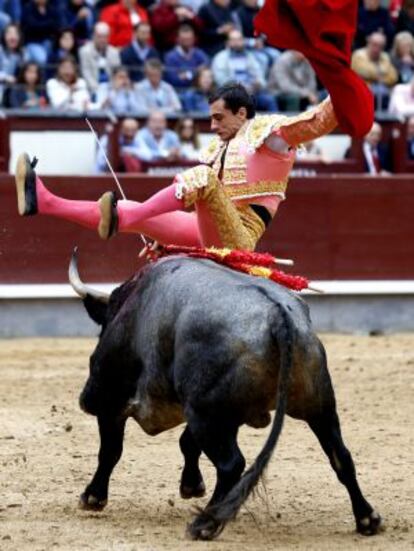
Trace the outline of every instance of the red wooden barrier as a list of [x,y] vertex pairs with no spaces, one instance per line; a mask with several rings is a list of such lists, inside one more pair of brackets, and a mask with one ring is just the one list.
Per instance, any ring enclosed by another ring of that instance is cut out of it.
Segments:
[[[287,201],[281,205],[280,210],[260,245],[260,250],[269,251],[281,257],[293,258],[296,262],[295,271],[314,279],[414,279],[414,186],[411,177],[375,178],[359,176],[331,176],[295,179],[289,185]],[[77,244],[80,249],[80,270],[86,281],[120,281],[132,274],[138,265],[137,252],[142,247],[138,236],[119,235],[108,242],[102,242],[95,233],[64,221],[42,216],[22,218],[17,215],[13,178],[4,174],[0,179],[0,283],[50,283],[67,282],[67,266],[72,249]],[[108,177],[48,177],[44,179],[50,189],[68,198],[81,199],[97,199],[106,189],[114,189],[113,181]],[[169,179],[140,176],[122,176],[121,181],[128,198],[142,200],[170,181]]]

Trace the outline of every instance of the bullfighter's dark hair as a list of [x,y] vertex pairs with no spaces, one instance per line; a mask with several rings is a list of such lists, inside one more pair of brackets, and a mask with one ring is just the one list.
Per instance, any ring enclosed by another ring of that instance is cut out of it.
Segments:
[[247,119],[251,119],[255,116],[256,108],[254,97],[250,94],[247,91],[243,85],[237,82],[230,82],[216,89],[209,97],[209,105],[220,99],[224,100],[226,108],[232,111],[233,115],[237,113],[241,107],[245,107],[247,112]]

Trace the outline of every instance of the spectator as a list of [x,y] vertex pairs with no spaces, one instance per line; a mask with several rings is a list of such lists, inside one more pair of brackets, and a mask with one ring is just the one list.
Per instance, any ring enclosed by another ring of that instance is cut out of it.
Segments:
[[117,115],[128,115],[137,113],[139,110],[139,99],[136,95],[127,68],[121,67],[114,70],[111,83],[103,83],[98,86],[97,97],[96,101],[100,109],[108,109],[112,111]]
[[414,35],[414,0],[405,0],[403,6],[402,10],[400,11],[396,26],[397,32],[403,31],[407,31]]
[[269,93],[265,90],[266,84],[262,70],[259,64],[251,52],[247,51],[244,45],[244,39],[242,34],[238,29],[230,31],[226,49],[216,55],[212,62],[212,69],[215,81],[220,87],[229,81],[237,81],[244,85],[249,92],[255,94],[256,102],[258,110],[275,112],[277,109],[277,105],[274,96]]
[[160,0],[160,2],[153,10],[151,14],[151,25],[157,49],[162,53],[174,47],[176,43],[178,31],[181,24],[186,23],[195,29],[199,30],[201,26],[201,22],[196,15],[189,7],[185,7],[179,3],[179,0]]
[[177,46],[165,56],[165,61],[166,69],[165,76],[166,80],[175,87],[179,88],[183,91],[191,86],[197,70],[204,66],[209,66],[209,57],[199,48],[195,47],[195,34],[193,28],[187,24],[183,24],[178,31],[177,42]]
[[132,80],[136,82],[143,78],[143,67],[146,61],[150,59],[159,59],[159,55],[156,49],[152,45],[151,28],[149,24],[145,22],[140,22],[135,29],[135,38],[128,47],[121,50],[121,61],[124,66],[128,67],[130,74]]
[[355,40],[355,47],[360,48],[364,47],[369,36],[375,33],[379,32],[385,35],[388,49],[391,45],[395,30],[388,9],[384,8],[380,6],[380,0],[363,0],[362,4],[359,9],[358,17],[357,30]]
[[366,47],[356,50],[352,56],[352,67],[370,86],[375,96],[377,109],[385,109],[388,107],[390,88],[398,81],[398,74],[391,62],[390,56],[384,51],[385,45],[385,35],[376,32],[369,36]]
[[145,112],[149,112],[154,109],[169,114],[175,113],[181,110],[181,103],[173,87],[168,83],[162,80],[162,66],[160,60],[152,59],[146,62],[144,66],[145,79],[136,84],[136,92],[138,96],[141,108]]
[[[119,132],[119,155],[121,159],[121,166],[116,169],[127,172],[142,172],[142,164],[138,157],[139,153],[139,147],[137,135],[139,124],[135,119],[127,118],[122,121]],[[100,147],[97,153],[96,166],[98,172],[103,173],[108,172],[108,167],[104,156]],[[109,137],[107,134],[101,137],[100,142],[104,151],[107,152],[108,148]]]
[[71,28],[76,38],[77,43],[83,43],[90,39],[94,23],[94,16],[91,9],[86,0],[66,0],[65,4],[62,10],[62,24],[65,28]]
[[232,0],[208,0],[200,9],[198,15],[202,22],[201,38],[202,40],[201,45],[204,50],[211,57],[216,54],[225,47],[226,40],[230,31],[239,27],[239,21],[237,17],[232,11],[230,5]]
[[274,63],[270,71],[268,82],[268,89],[273,93],[278,94],[279,99],[283,102],[287,111],[298,111],[304,109],[309,105],[313,105],[317,104],[319,100],[316,76],[314,71],[302,53],[291,50],[285,50]]
[[41,85],[42,79],[41,70],[39,65],[33,62],[28,62],[21,67],[17,83],[11,90],[9,98],[9,107],[14,108],[37,109],[45,106],[47,103],[45,92]]
[[255,35],[254,24],[253,22],[255,17],[259,11],[259,0],[242,0],[242,2],[235,12],[240,24],[242,33],[244,35],[246,45],[260,63],[264,74],[267,75],[269,69],[272,63],[280,54],[278,50],[274,48],[267,47],[262,37],[258,37]]
[[405,117],[409,116],[414,115],[414,76],[410,83],[404,84],[400,84],[394,87],[391,96],[389,107],[389,112],[393,115],[399,117]]
[[140,22],[148,22],[148,15],[145,9],[138,5],[137,0],[119,0],[116,4],[105,7],[102,11],[100,16],[100,20],[107,23],[110,28],[110,45],[122,48],[130,44],[133,39],[134,30]]
[[47,93],[51,106],[63,110],[71,110],[84,111],[91,107],[91,100],[85,80],[78,77],[78,70],[76,62],[73,58],[67,58],[60,61],[57,70],[56,78],[49,79],[46,84]]
[[414,160],[414,116],[410,116],[407,121],[407,147],[408,157],[410,160]]
[[61,60],[70,56],[77,60],[78,56],[74,33],[71,29],[63,29],[59,34],[58,38],[48,58],[47,65],[47,78],[51,78],[55,74],[57,65]]
[[14,24],[10,24],[5,29],[1,39],[0,52],[0,102],[7,87],[7,85],[16,83],[16,77],[23,60],[23,52],[21,44],[21,34],[18,26]]
[[402,83],[409,83],[414,75],[414,38],[408,31],[402,31],[395,36],[393,46],[391,53],[391,61],[398,71],[399,77],[399,81]]
[[182,97],[183,103],[183,107],[186,112],[196,112],[202,114],[209,114],[210,108],[208,99],[210,95],[214,90],[214,80],[212,71],[208,68],[203,68],[198,71],[194,80],[194,88],[186,92]]
[[176,132],[180,141],[180,157],[187,160],[192,161],[192,160],[197,161],[201,150],[201,146],[197,128],[193,119],[189,117],[185,117],[178,121],[176,127]]
[[156,162],[162,160],[174,161],[179,159],[180,144],[178,136],[174,131],[167,129],[167,124],[165,114],[160,111],[153,111],[149,116],[146,126],[137,133],[139,150],[138,155],[141,160],[147,162]]
[[121,65],[120,58],[118,50],[114,47],[109,45],[109,38],[110,30],[108,24],[99,21],[95,26],[92,41],[84,45],[79,51],[81,72],[88,86],[89,90],[92,94],[96,93],[99,84],[105,82],[109,81],[115,68]]
[[366,172],[372,175],[390,175],[390,162],[388,149],[385,144],[381,142],[382,136],[382,127],[375,121],[370,131],[364,138],[362,146],[365,165],[365,172]]
[[61,27],[59,11],[47,0],[29,0],[24,6],[22,16],[22,26],[23,34],[25,38],[27,55],[29,61],[33,61],[43,66],[46,64],[48,56],[51,50],[53,39]]

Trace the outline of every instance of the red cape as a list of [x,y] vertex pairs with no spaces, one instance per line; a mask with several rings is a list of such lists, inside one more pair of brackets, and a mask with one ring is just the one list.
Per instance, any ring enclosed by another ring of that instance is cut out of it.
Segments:
[[339,124],[343,130],[352,136],[362,137],[371,129],[374,119],[374,100],[371,92],[365,83],[350,67],[352,42],[356,26],[358,7],[358,0],[265,0],[265,4],[256,17],[254,23],[256,32],[266,34],[269,43],[277,48],[298,50],[303,53],[312,65],[321,82],[329,92]]

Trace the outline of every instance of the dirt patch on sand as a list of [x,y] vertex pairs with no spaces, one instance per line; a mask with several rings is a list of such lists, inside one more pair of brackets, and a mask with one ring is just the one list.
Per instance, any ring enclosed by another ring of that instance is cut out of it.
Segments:
[[[191,519],[192,503],[179,498],[178,489],[182,460],[178,447],[179,428],[151,439],[132,420],[128,423],[124,454],[112,477],[109,504],[104,512],[95,514],[77,510],[77,499],[95,469],[98,439],[95,419],[82,413],[76,403],[87,374],[88,358],[96,342],[89,339],[0,340],[0,490],[0,550],[96,550],[137,551],[180,550],[227,551],[367,549],[371,550],[414,549],[414,428],[414,335],[367,337],[326,335],[322,337],[327,349],[345,441],[353,454],[363,492],[385,519],[387,531],[380,536],[364,538],[355,534],[353,517],[346,491],[338,482],[313,435],[304,423],[287,419],[276,453],[267,472],[266,491],[250,501],[237,518],[215,542],[193,542],[185,538],[186,523]],[[242,429],[240,437],[241,447],[250,465],[264,442],[268,430]],[[214,472],[204,457],[200,463],[210,493],[214,483]],[[207,497],[198,502],[205,505]]]

